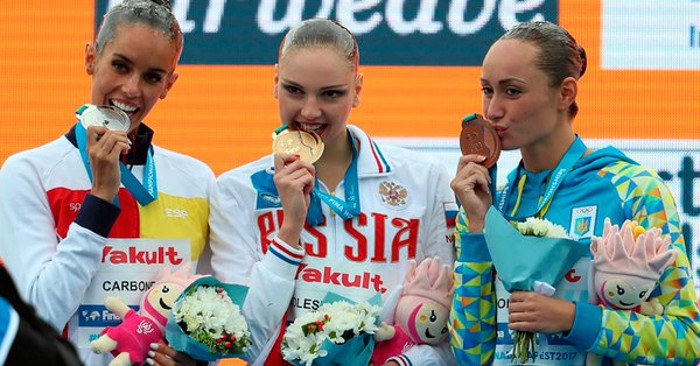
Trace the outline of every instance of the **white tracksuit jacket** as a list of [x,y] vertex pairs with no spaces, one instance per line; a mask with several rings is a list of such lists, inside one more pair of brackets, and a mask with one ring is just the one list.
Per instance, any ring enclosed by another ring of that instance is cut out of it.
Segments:
[[[380,293],[386,297],[402,283],[407,260],[438,256],[446,263],[453,263],[453,219],[456,212],[455,198],[449,186],[448,172],[443,165],[415,152],[391,146],[378,147],[370,137],[357,127],[347,126],[358,153],[358,173],[361,215],[345,222],[322,203],[324,223],[314,227],[307,225],[301,234],[302,249],[296,250],[276,237],[281,224],[282,207],[273,182],[272,155],[222,174],[210,194],[210,243],[213,255],[212,268],[219,280],[266,288],[256,294],[250,293],[243,310],[248,319],[255,319],[252,329],[254,344],[249,354],[256,356],[253,365],[263,364],[278,337],[282,317],[289,310],[289,321],[302,312],[317,308],[326,293],[330,291],[358,301],[367,300]],[[410,359],[414,365],[438,365],[453,364],[454,360],[447,347],[433,347],[419,344],[400,356]],[[340,182],[334,194],[342,200],[345,196],[345,182]],[[329,191],[322,183],[317,182],[325,193]]]

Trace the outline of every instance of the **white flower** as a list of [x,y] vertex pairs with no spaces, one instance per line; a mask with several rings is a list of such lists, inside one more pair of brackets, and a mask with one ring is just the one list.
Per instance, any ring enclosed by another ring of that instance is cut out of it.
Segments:
[[314,311],[301,315],[286,329],[282,346],[282,353],[285,360],[289,361],[296,360],[308,366],[312,365],[314,359],[327,356],[327,352],[321,348],[324,341],[329,340],[336,344],[342,344],[352,338],[364,333],[374,334],[377,329],[377,325],[380,308],[366,303],[351,304],[344,301],[324,304]]
[[523,235],[540,237],[557,238],[570,238],[565,229],[561,226],[553,223],[546,219],[530,217],[524,222],[514,222],[513,225]]
[[221,287],[200,286],[189,290],[185,296],[176,302],[173,308],[173,316],[179,324],[184,325],[184,329],[191,338],[209,347],[213,354],[219,352],[223,354],[245,352],[250,342],[250,332],[246,321],[240,312],[239,306],[233,303],[231,299]]

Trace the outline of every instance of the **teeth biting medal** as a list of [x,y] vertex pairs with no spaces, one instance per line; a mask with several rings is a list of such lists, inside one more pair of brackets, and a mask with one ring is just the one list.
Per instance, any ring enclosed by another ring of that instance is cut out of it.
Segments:
[[286,124],[274,131],[272,149],[274,154],[281,153],[279,154],[299,155],[302,161],[312,164],[316,162],[322,155],[324,148],[324,143],[318,134],[309,131],[297,130],[290,130]]
[[130,119],[127,114],[120,109],[113,106],[105,105],[98,106],[90,104],[86,104],[76,111],[76,116],[80,121],[82,125],[86,130],[89,126],[102,126],[114,131],[128,131],[131,124]]

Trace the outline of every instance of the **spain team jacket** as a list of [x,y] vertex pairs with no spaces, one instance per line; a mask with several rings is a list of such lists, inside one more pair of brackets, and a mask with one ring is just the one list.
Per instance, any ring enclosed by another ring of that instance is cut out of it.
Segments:
[[[11,156],[0,169],[0,254],[17,284],[22,297],[35,307],[39,315],[58,330],[71,337],[75,336],[76,311],[101,262],[114,257],[109,253],[108,238],[189,239],[191,246],[191,257],[181,259],[196,261],[204,250],[208,234],[208,194],[215,177],[211,169],[198,160],[151,145],[153,131],[141,124],[134,147],[126,158],[126,165],[141,181],[147,152],[151,150],[156,170],[158,199],[142,207],[122,185],[118,194],[118,206],[90,195],[91,183],[77,147],[74,129],[46,145]],[[163,248],[154,248],[147,253],[125,252],[119,258],[134,263],[148,265],[148,261],[163,259]]]

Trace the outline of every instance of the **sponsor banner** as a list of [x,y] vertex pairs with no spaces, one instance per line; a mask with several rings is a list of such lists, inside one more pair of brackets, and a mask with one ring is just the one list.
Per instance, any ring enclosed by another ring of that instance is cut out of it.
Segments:
[[648,1],[628,0],[602,0],[602,69],[655,70],[700,70],[700,0],[652,0]]
[[[585,139],[586,146],[593,148],[600,148],[610,145],[614,146],[642,165],[657,171],[669,188],[677,204],[688,255],[692,268],[697,290],[700,295],[700,142],[696,140],[625,140]],[[451,173],[455,172],[460,154],[458,139],[439,139],[376,138],[380,142],[392,144],[427,153],[444,163]],[[518,151],[503,151],[498,163],[498,184],[505,182],[507,174],[518,165],[520,156]]]
[[[429,0],[412,1],[404,0],[323,0],[317,1],[295,0],[261,0],[257,1],[215,0],[202,1],[186,0],[172,0],[173,11],[179,19],[185,38],[185,45],[180,64],[221,65],[237,65],[272,64],[276,62],[279,43],[288,29],[302,20],[316,17],[336,19],[356,35],[361,46],[362,63],[366,65],[444,65],[479,66],[490,45],[507,29],[520,22],[534,20],[558,21],[558,2],[541,0],[451,0],[447,1]],[[96,0],[95,27],[99,25],[106,11],[122,0]]]
[[117,326],[122,320],[104,306],[104,301],[107,296],[116,296],[120,298],[129,306],[137,312],[143,295],[154,284],[158,272],[164,268],[170,268],[171,273],[191,259],[191,247],[188,240],[123,239],[110,239],[103,250],[101,264],[85,294],[83,302],[78,309],[78,328],[77,347],[82,348],[88,348],[90,342],[98,338],[102,330],[108,326]]

